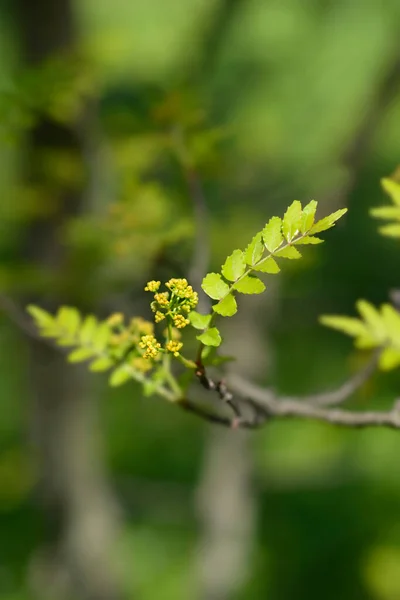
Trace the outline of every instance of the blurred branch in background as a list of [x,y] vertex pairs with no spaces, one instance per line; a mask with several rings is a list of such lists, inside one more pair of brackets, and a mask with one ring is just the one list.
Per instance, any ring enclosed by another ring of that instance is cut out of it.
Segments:
[[[115,503],[107,484],[98,437],[97,407],[89,388],[87,375],[80,369],[69,369],[61,353],[29,337],[29,382],[32,395],[31,410],[33,447],[38,461],[39,477],[38,498],[42,506],[46,527],[43,550],[32,560],[31,581],[34,593],[39,598],[70,598],[86,600],[117,600],[121,595],[114,571],[112,551],[117,524]],[[21,39],[23,58],[27,66],[35,67],[58,55],[67,56],[75,51],[77,42],[72,3],[68,0],[41,0],[33,3],[28,0],[18,0],[15,15]],[[48,268],[53,275],[67,277],[69,259],[68,250],[63,243],[63,229],[70,218],[82,214],[85,193],[83,177],[79,185],[62,185],[52,191],[49,213],[33,219],[26,229],[23,258],[37,268]],[[54,158],[61,152],[67,152],[85,170],[83,158],[88,112],[94,108],[86,104],[75,118],[61,122],[40,114],[28,135],[24,156],[24,177],[27,184],[45,189],[48,175],[42,166],[47,156]],[[62,302],[74,297],[74,285],[64,283]],[[53,288],[44,294],[53,303],[59,303]]]
[[375,135],[387,110],[398,94],[400,83],[400,60],[396,44],[396,52],[389,60],[385,70],[381,76],[372,98],[367,106],[361,113],[360,120],[342,154],[341,163],[347,170],[347,176],[340,188],[327,192],[327,199],[336,206],[343,206],[356,186]]

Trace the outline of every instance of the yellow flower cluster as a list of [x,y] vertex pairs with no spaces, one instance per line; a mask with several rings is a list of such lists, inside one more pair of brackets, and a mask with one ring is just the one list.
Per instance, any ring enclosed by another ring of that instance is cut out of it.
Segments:
[[168,287],[174,295],[178,297],[179,299],[184,300],[180,305],[180,309],[188,313],[197,306],[198,302],[198,294],[194,291],[192,287],[185,278],[181,279],[176,278],[172,278],[166,283],[166,287]]
[[131,361],[131,365],[137,370],[143,373],[145,373],[152,369],[152,365],[151,362],[146,359],[142,357],[134,357]]
[[149,281],[144,289],[145,291],[156,292],[157,292],[162,282],[153,280],[151,281]]
[[190,323],[189,319],[185,318],[184,316],[180,314],[177,314],[172,317],[173,319],[174,324],[176,328],[181,329],[185,327]]
[[183,346],[182,342],[174,341],[170,340],[166,345],[166,350],[169,352],[173,353],[176,358],[179,354],[179,351],[182,347]]
[[156,293],[154,296],[154,300],[163,308],[169,306],[169,293],[167,292],[164,292],[160,293]]
[[161,345],[153,335],[145,335],[140,338],[139,347],[146,350],[145,351],[142,358],[156,358],[160,351]]
[[155,315],[155,322],[159,323],[168,316],[176,328],[181,329],[190,323],[187,317],[188,313],[196,307],[198,302],[198,295],[185,278],[172,278],[165,284],[169,291],[159,293],[160,281],[149,281],[144,290],[154,292],[154,300],[151,304],[151,308]]
[[116,327],[123,324],[124,320],[124,315],[121,313],[114,313],[108,317],[107,322],[110,327]]

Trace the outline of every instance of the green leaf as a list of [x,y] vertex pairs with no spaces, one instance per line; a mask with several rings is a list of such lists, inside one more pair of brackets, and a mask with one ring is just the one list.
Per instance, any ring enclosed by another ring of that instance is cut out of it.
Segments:
[[236,360],[236,357],[232,356],[224,355],[216,355],[214,352],[213,354],[208,356],[205,360],[202,361],[204,365],[220,366],[220,365],[228,362],[232,362]]
[[227,283],[223,281],[220,274],[214,273],[208,273],[204,278],[201,286],[204,291],[207,295],[213,299],[221,300],[229,291],[229,287]]
[[371,208],[369,212],[372,217],[378,218],[389,219],[395,219],[400,220],[400,206],[384,206],[382,207]]
[[91,349],[85,348],[78,348],[70,353],[67,358],[69,362],[73,363],[82,362],[87,360],[93,357],[93,352]]
[[264,251],[264,247],[262,241],[262,236],[261,231],[254,236],[252,240],[245,250],[245,260],[248,265],[252,266],[260,260],[262,256]]
[[235,284],[234,284],[233,288],[239,292],[245,294],[257,294],[262,293],[266,289],[264,284],[261,280],[255,277],[248,275],[239,281]]
[[381,180],[381,184],[386,193],[388,193],[391,198],[396,205],[400,206],[400,184],[392,179],[388,178],[384,178]]
[[33,305],[28,305],[26,311],[32,316],[36,323],[39,328],[50,327],[54,327],[55,323],[55,319],[52,315],[43,309],[37,306]]
[[217,347],[221,344],[222,340],[219,332],[217,328],[213,327],[198,336],[196,338],[206,346],[212,346]]
[[299,239],[295,241],[296,245],[303,245],[310,244],[314,245],[319,244],[324,242],[325,241],[321,239],[316,237],[310,236],[306,236],[304,237]]
[[363,335],[356,338],[354,343],[356,348],[365,350],[374,348],[380,345],[380,344],[374,336],[370,333]]
[[79,333],[79,340],[82,345],[89,345],[92,341],[94,336],[97,329],[97,321],[96,317],[92,315],[88,315],[84,320]]
[[234,297],[230,292],[225,298],[215,305],[213,307],[214,312],[218,313],[222,316],[233,316],[237,311],[237,304]]
[[278,217],[272,217],[263,229],[262,234],[263,241],[265,246],[270,252],[274,252],[281,245],[283,241],[282,228],[282,220]]
[[271,257],[268,257],[255,266],[254,265],[254,270],[260,272],[271,274],[275,274],[281,271],[276,261]]
[[294,200],[290,206],[289,206],[284,215],[282,225],[282,230],[285,237],[289,243],[296,235],[300,229],[302,218],[302,207],[300,201]]
[[356,307],[358,311],[370,330],[372,335],[377,343],[382,343],[386,338],[386,330],[384,321],[382,317],[376,308],[370,303],[362,299],[356,302]]
[[396,345],[400,347],[400,315],[396,309],[392,305],[388,304],[383,304],[381,310],[382,318],[386,332],[386,336]]
[[56,344],[62,347],[75,346],[76,344],[76,339],[73,337],[67,336],[63,336],[59,337],[60,333],[58,332],[57,338],[56,340]]
[[67,335],[72,337],[75,336],[80,325],[80,313],[76,308],[72,307],[65,306],[61,306],[58,310],[56,317],[57,323],[59,326]]
[[154,394],[156,390],[160,383],[152,379],[146,379],[143,384],[143,395],[146,397],[150,397]]
[[241,250],[237,249],[227,258],[221,270],[222,274],[227,280],[231,281],[235,281],[242,276],[246,269],[246,262],[244,256],[244,254]]
[[379,231],[382,235],[390,237],[394,237],[396,238],[400,237],[400,224],[390,224],[379,228]]
[[367,335],[370,333],[362,321],[356,318],[347,317],[338,315],[324,315],[319,318],[319,322],[323,325],[337,330],[350,336],[355,337]]
[[100,353],[104,351],[108,343],[110,336],[110,328],[107,322],[101,322],[98,326],[94,334],[91,345],[96,352]]
[[101,357],[91,363],[89,367],[89,370],[95,372],[100,372],[105,371],[112,367],[115,363],[114,362],[111,358],[107,357]]
[[302,214],[301,222],[300,227],[300,232],[304,234],[310,230],[314,223],[314,220],[317,207],[317,203],[315,200],[311,200],[304,208]]
[[343,208],[336,211],[330,215],[326,216],[315,224],[310,230],[310,234],[318,233],[329,229],[335,225],[336,221],[340,218],[347,212],[347,208]]
[[115,387],[119,386],[130,380],[132,377],[129,371],[125,365],[121,365],[115,369],[112,373],[109,378],[109,382],[110,386]]
[[191,311],[188,316],[192,326],[196,329],[197,329],[201,330],[206,328],[209,324],[211,318],[211,314],[203,315],[199,313],[196,311]]
[[400,350],[389,347],[384,349],[379,358],[379,367],[384,371],[388,371],[400,366]]
[[277,251],[276,255],[274,256],[279,257],[291,259],[298,259],[302,257],[301,253],[293,246],[287,246]]

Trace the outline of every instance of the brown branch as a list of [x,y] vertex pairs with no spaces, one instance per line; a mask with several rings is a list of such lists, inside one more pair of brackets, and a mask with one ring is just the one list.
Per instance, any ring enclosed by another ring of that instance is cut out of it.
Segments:
[[270,398],[266,395],[264,399],[248,397],[242,401],[252,408],[252,417],[246,417],[242,416],[233,420],[218,414],[210,412],[187,398],[180,400],[179,406],[209,422],[231,428],[257,429],[274,418],[296,418],[314,420],[331,424],[353,428],[374,427],[382,426],[400,430],[400,404],[397,400],[390,411],[375,411],[359,412],[324,408],[294,400]]
[[[348,400],[350,396],[356,392],[371,376],[377,367],[381,349],[377,349],[374,353],[367,365],[337,388],[331,391],[314,394],[293,397],[289,396],[281,398],[281,401],[292,401],[306,403],[311,405],[330,406],[341,404]],[[276,397],[273,391],[268,389],[262,388],[237,375],[231,375],[230,380],[230,386],[238,393],[244,396],[249,395],[260,401],[267,401]]]
[[[375,369],[379,355],[377,350],[368,365],[336,390],[329,392],[303,397],[280,397],[268,388],[264,389],[236,375],[230,375],[230,387],[238,395],[238,400],[234,400],[233,394],[228,388],[224,382],[212,380],[206,373],[203,366],[196,374],[201,384],[205,389],[218,392],[220,400],[227,402],[234,411],[235,417],[230,419],[217,413],[211,412],[187,398],[182,399],[179,404],[183,408],[210,422],[233,428],[242,428],[253,429],[257,428],[274,418],[299,418],[316,420],[332,424],[350,427],[387,426],[395,429],[400,428],[400,403],[398,400],[390,411],[374,411],[358,412],[326,407],[330,405],[343,403],[363,384]],[[249,410],[242,411],[243,407],[250,409],[250,416],[245,415]]]

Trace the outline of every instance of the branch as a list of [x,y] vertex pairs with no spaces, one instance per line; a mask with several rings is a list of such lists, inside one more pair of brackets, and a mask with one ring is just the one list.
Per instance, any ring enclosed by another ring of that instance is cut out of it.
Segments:
[[[378,350],[367,366],[335,391],[298,398],[276,396],[272,390],[259,387],[236,375],[230,377],[231,389],[236,392],[239,400],[234,401],[234,397],[224,382],[215,382],[206,375],[205,371],[196,373],[200,382],[205,389],[217,391],[220,399],[228,403],[236,415],[232,419],[210,411],[186,398],[180,400],[179,405],[183,408],[210,422],[233,428],[257,429],[272,418],[289,418],[294,417],[315,420],[353,428],[373,426],[386,426],[396,429],[400,428],[400,401],[396,401],[392,409],[388,411],[376,411],[358,412],[327,408],[325,406],[342,403],[362,385],[375,368],[379,355]],[[242,405],[250,410],[250,415],[246,417],[246,411],[242,412]]]
[[[281,398],[281,401],[291,401],[305,403],[312,405],[327,406],[342,404],[366,382],[376,369],[382,349],[377,349],[374,353],[367,365],[346,381],[335,390],[299,397],[293,397],[289,396]],[[230,376],[230,386],[240,394],[245,396],[249,395],[262,401],[269,401],[276,396],[272,390],[264,389],[252,383],[237,375]]]

